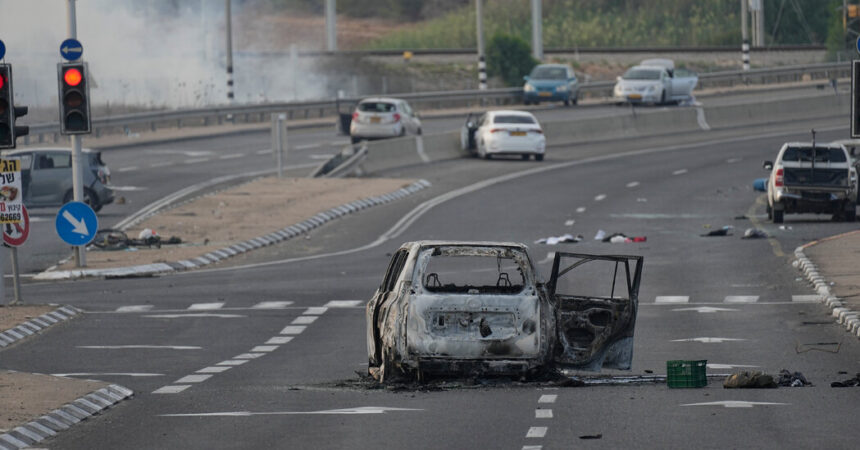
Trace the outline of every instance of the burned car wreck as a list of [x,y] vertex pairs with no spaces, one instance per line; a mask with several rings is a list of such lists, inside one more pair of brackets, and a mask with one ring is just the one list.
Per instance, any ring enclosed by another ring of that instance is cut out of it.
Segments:
[[380,382],[402,379],[422,379],[429,376],[486,376],[499,375],[529,377],[548,370],[571,369],[598,371],[602,368],[629,369],[632,361],[633,338],[643,260],[641,256],[600,255],[556,253],[549,281],[543,282],[536,271],[524,245],[515,243],[418,241],[404,244],[393,254],[381,284],[366,307],[369,374]]

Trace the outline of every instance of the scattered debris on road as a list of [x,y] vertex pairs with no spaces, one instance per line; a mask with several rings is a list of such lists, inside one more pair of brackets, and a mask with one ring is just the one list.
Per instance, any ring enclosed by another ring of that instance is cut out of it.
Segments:
[[773,377],[760,371],[741,371],[741,372],[730,374],[725,380],[723,384],[724,388],[776,388],[777,384]]
[[860,373],[857,373],[855,377],[847,380],[841,381],[832,382],[830,387],[860,387]]
[[703,237],[724,236],[732,236],[732,231],[734,227],[730,225],[725,225],[721,229],[713,230],[707,233],[699,235]]
[[754,228],[749,228],[745,230],[742,239],[753,239],[768,238],[769,236],[765,231]]
[[555,237],[553,236],[536,240],[534,243],[537,244],[555,245],[561,243],[576,243],[581,241],[585,238],[581,235],[574,236],[570,234],[563,234],[565,235]]
[[779,377],[776,383],[780,386],[787,387],[797,387],[812,386],[812,383],[807,380],[804,375],[800,372],[790,372],[789,370],[783,369],[779,372]]

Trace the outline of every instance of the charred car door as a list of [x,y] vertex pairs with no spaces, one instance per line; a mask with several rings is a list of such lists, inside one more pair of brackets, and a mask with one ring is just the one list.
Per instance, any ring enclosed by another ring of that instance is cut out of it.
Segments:
[[553,358],[556,365],[563,368],[598,371],[602,368],[609,368],[629,370],[632,362],[633,336],[638,306],[638,293],[643,262],[643,256],[598,255],[567,253],[556,253],[550,280],[547,286],[548,295],[555,312],[555,342]]
[[408,249],[399,249],[392,257],[382,283],[366,307],[366,311],[368,328],[367,332],[369,363],[371,367],[377,366],[381,363],[383,325],[389,308],[398,293],[395,289],[396,282],[406,264],[408,255]]

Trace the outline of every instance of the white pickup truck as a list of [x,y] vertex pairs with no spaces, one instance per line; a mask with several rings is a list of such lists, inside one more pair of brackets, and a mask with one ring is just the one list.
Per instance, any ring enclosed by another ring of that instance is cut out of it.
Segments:
[[839,144],[817,144],[797,142],[789,142],[782,146],[774,163],[766,160],[763,167],[771,172],[767,181],[768,217],[775,223],[782,223],[786,213],[801,213],[832,214],[834,219],[843,219],[849,222],[856,221],[857,191],[857,169],[853,166],[851,156],[844,146]]
[[666,59],[648,59],[627,70],[624,75],[619,77],[613,91],[613,98],[619,103],[641,103],[662,104],[691,100],[693,97],[692,92],[698,81],[698,74],[682,69],[675,69],[673,61]]

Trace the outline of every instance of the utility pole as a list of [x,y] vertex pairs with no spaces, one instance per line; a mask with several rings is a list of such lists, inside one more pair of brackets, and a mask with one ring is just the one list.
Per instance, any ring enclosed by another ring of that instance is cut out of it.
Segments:
[[325,0],[326,35],[327,41],[327,52],[333,52],[337,51],[336,19],[336,0]]
[[541,0],[531,0],[532,12],[532,43],[533,57],[538,61],[543,61],[542,29],[542,9]]
[[227,93],[227,97],[230,103],[232,103],[234,99],[233,63],[232,46],[231,6],[231,0],[225,0],[226,2],[225,8],[226,20],[226,55],[227,59],[226,63],[227,79],[227,85],[228,89]]
[[487,90],[487,84],[485,52],[482,16],[482,0],[476,0],[476,20],[477,38],[478,66],[479,90]]
[[757,46],[761,48],[765,47],[766,44],[765,39],[765,26],[764,4],[764,0],[758,0],[759,8],[757,18],[757,26],[758,30],[757,37],[758,39]]
[[[72,174],[73,180],[73,200],[80,203],[83,199],[83,184],[81,140],[81,136],[73,133],[70,137],[71,141]],[[68,0],[67,5],[67,34],[70,39],[77,39],[76,24],[76,7],[75,0]],[[86,267],[86,257],[85,246],[74,246],[74,256],[77,267]]]
[[742,66],[744,71],[748,71],[750,68],[750,47],[749,36],[748,17],[749,13],[748,8],[748,0],[740,0],[741,8],[740,12],[741,16],[742,40]]

